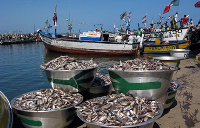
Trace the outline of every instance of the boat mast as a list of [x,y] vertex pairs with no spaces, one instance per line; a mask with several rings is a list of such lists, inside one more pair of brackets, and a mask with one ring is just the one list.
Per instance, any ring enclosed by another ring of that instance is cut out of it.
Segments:
[[113,32],[115,35],[115,22],[113,28]]
[[69,14],[69,18],[66,19],[68,26],[68,30],[70,31],[69,35],[71,36],[72,24],[72,20],[70,24],[69,21],[70,23],[70,12]]
[[55,37],[57,37],[57,3],[56,5],[53,18],[55,31]]

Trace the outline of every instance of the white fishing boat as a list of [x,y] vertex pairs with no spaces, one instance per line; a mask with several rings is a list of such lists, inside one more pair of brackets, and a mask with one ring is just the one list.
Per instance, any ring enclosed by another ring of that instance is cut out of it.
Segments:
[[163,31],[162,31],[159,29],[155,31],[157,32],[153,33],[144,35],[147,37],[147,41],[146,39],[145,43],[155,42],[157,38],[158,39],[159,38],[158,35],[160,35],[162,33],[163,36],[162,41],[164,42],[168,41],[171,42],[175,42],[179,41],[188,40],[188,35],[189,29],[188,27],[186,28],[182,28],[175,30],[175,29]]
[[48,50],[60,52],[70,53],[81,54],[95,54],[114,55],[132,55],[135,53],[136,49],[136,45],[132,45],[128,40],[124,41],[121,36],[121,39],[119,40],[113,40],[113,34],[107,32],[107,33],[100,31],[91,31],[85,32],[79,35],[79,39],[75,38],[71,38],[71,39],[65,37],[65,38],[57,34],[56,27],[57,29],[57,14],[56,9],[57,11],[57,6],[56,6],[53,19],[54,21],[55,34],[46,33],[41,30],[36,31],[38,32],[45,47]]
[[[38,32],[45,47],[48,50],[54,51],[67,53],[86,54],[95,54],[114,55],[133,55],[136,51],[136,47],[133,45],[126,42],[111,42],[107,40],[96,41],[90,40],[65,39],[61,37],[59,38],[55,36],[50,35],[45,33],[40,30],[38,30]],[[106,36],[107,35],[108,37],[108,34],[104,35]],[[102,35],[101,37],[103,37]]]

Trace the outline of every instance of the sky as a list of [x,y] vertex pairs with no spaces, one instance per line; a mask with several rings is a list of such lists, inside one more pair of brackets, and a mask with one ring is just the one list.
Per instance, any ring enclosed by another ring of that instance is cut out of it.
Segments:
[[[59,33],[66,33],[70,31],[66,28],[68,23],[65,19],[70,19],[70,23],[73,24],[72,28],[73,32],[82,32],[90,30],[95,30],[96,26],[99,30],[101,26],[97,24],[103,24],[103,30],[112,31],[115,23],[116,28],[120,29],[120,25],[126,24],[125,22],[119,18],[121,14],[126,11],[127,13],[131,12],[131,22],[130,26],[131,30],[138,28],[138,22],[140,27],[143,27],[142,18],[147,14],[147,28],[152,21],[157,22],[159,21],[159,15],[162,15],[164,21],[171,15],[176,13],[178,10],[178,19],[180,19],[185,15],[189,15],[189,19],[193,19],[194,25],[196,25],[200,19],[200,8],[195,8],[194,5],[198,0],[180,0],[179,6],[172,6],[169,12],[163,14],[165,7],[173,0],[1,0],[0,3],[1,8],[0,25],[0,34],[11,33],[9,32],[26,33],[32,33],[38,29],[43,29],[45,26],[45,21],[48,20],[50,25],[53,25],[53,21],[52,19],[56,3],[57,5],[58,24],[57,31]],[[49,31],[53,31],[53,27],[52,29]]]

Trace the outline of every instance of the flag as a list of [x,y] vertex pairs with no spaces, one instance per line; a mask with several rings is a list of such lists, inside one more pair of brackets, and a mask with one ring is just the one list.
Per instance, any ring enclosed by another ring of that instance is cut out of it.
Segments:
[[142,19],[142,23],[146,22],[146,14]]
[[180,0],[172,0],[171,5],[172,6],[179,6],[179,4]]
[[53,18],[54,24],[56,27],[57,19],[57,5],[56,5]]
[[200,1],[199,1],[197,2],[196,2],[194,6],[197,8],[199,8],[200,6]]
[[169,12],[171,5],[172,4],[170,4],[166,6],[163,13],[164,14],[168,12]]
[[130,18],[131,16],[132,11],[131,13],[130,11],[130,13],[126,15],[126,16]]
[[121,20],[125,18],[127,14],[126,15],[126,11],[120,15],[120,18]]

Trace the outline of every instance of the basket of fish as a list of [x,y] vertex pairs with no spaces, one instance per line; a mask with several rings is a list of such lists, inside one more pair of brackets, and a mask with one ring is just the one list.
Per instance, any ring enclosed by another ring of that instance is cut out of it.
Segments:
[[162,56],[158,57],[153,57],[153,59],[160,60],[160,62],[162,62],[173,67],[177,67],[178,68],[180,64],[180,61],[183,59],[180,57],[166,56]]
[[75,109],[74,105],[75,106],[79,104],[83,101],[83,98],[81,94],[77,93],[68,93],[62,90],[56,89],[41,89],[41,90],[29,92],[16,97],[12,99],[11,103],[13,110],[19,118],[24,126],[30,128],[61,128],[69,126],[74,119],[75,115],[76,117]]
[[170,83],[170,85],[168,89],[166,97],[165,104],[163,105],[164,109],[166,109],[170,108],[173,103],[174,103],[177,91],[178,89],[179,91],[182,87],[179,81],[176,80],[172,80]]
[[104,96],[109,94],[110,92],[111,87],[111,83],[110,79],[109,74],[105,74],[97,73],[94,81],[89,90],[89,98],[94,98]]
[[187,59],[190,51],[192,50],[180,49],[170,49],[170,55],[176,57],[181,57],[183,59]]
[[41,65],[40,68],[45,70],[46,76],[52,87],[53,88],[55,89],[56,88],[64,90],[68,92],[81,92],[86,90],[89,89],[93,82],[97,71],[98,63],[97,63],[92,60],[88,61],[78,60],[75,58],[70,57],[66,56],[61,56],[47,63]]
[[163,111],[163,107],[160,103],[156,101],[148,100],[145,98],[134,97],[131,95],[121,93],[119,94],[113,94],[88,100],[77,106],[77,115],[82,121],[86,123],[87,127],[88,128],[101,128],[101,127],[105,128],[110,127],[114,128],[121,127],[128,128],[139,127],[152,128],[154,124],[155,121],[162,115]]
[[156,100],[162,97],[167,92],[170,82],[171,82],[174,71],[178,70],[179,69],[170,66],[157,60],[142,58],[137,58],[133,60],[129,60],[122,62],[120,62],[119,65],[115,65],[112,67],[108,69],[112,84],[114,89],[115,89],[116,93],[122,93],[127,94],[125,93],[131,94],[134,96],[143,97],[147,98],[150,100]]

